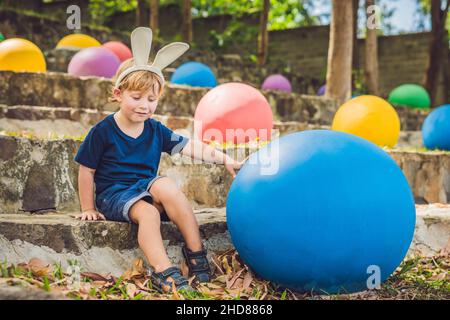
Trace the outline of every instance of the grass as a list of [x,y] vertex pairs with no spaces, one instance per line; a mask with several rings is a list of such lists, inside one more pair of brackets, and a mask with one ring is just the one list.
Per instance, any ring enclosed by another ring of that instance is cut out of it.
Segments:
[[[54,264],[52,268],[38,259],[33,259],[29,262],[16,265],[8,265],[6,260],[1,263],[1,274],[0,281],[12,286],[18,285],[38,288],[47,292],[55,292],[72,299],[81,300],[99,299],[104,300],[214,300],[218,299],[231,300],[297,300],[302,299],[325,300],[361,300],[366,299],[389,300],[405,299],[405,300],[428,299],[450,300],[450,254],[438,255],[434,257],[412,257],[405,260],[391,277],[381,285],[380,289],[351,294],[346,293],[331,295],[324,292],[320,294],[314,293],[299,293],[286,288],[282,288],[265,280],[258,278],[240,259],[236,251],[230,250],[214,257],[215,273],[213,279],[210,283],[199,286],[195,292],[173,292],[166,294],[160,294],[153,287],[142,260],[136,260],[130,269],[118,278],[110,275],[105,276],[89,272],[81,272],[80,283],[75,284],[70,281],[71,274],[64,273],[60,263]],[[79,266],[77,262],[69,261],[70,266]]]

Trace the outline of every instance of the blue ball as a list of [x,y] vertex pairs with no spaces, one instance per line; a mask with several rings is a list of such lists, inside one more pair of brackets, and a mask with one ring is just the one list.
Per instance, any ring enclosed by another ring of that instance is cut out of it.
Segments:
[[177,68],[173,74],[171,78],[171,82],[175,84],[186,85],[197,87],[215,87],[217,84],[216,78],[214,74],[210,68],[206,65],[202,63],[196,62],[186,62]]
[[426,118],[423,124],[422,129],[422,135],[424,144],[426,148],[431,149],[438,149],[450,151],[450,104],[446,104],[437,108],[430,113]]
[[249,265],[258,276],[298,291],[353,292],[367,289],[367,283],[376,284],[376,279],[383,281],[396,269],[404,258],[412,241],[415,225],[415,206],[412,192],[405,177],[396,162],[384,151],[371,142],[347,133],[324,130],[316,130],[293,133],[272,142],[251,155],[232,183],[227,200],[227,222],[232,241],[243,261]]

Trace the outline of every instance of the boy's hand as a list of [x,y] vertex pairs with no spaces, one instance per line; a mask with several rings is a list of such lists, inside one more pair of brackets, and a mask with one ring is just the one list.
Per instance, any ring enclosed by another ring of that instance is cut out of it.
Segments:
[[231,163],[226,163],[225,166],[227,170],[232,176],[234,178],[236,177],[236,173],[235,171],[236,169],[240,169],[247,160],[248,160],[249,156],[247,156],[244,160],[240,161],[234,161]]
[[95,220],[93,221],[102,220],[106,220],[106,219],[103,214],[100,213],[93,209],[89,209],[91,210],[86,210],[84,211],[80,214],[75,216],[76,219],[79,219],[83,221],[86,220]]

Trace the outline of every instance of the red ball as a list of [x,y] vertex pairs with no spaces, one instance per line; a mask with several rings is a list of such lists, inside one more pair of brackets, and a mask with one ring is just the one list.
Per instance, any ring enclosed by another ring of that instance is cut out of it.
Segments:
[[130,49],[124,44],[120,42],[116,41],[111,41],[104,43],[102,46],[113,52],[119,59],[122,62],[130,58],[132,58],[132,53]]
[[195,130],[198,137],[205,142],[215,141],[220,143],[224,142],[243,143],[256,140],[270,140],[273,123],[273,116],[271,108],[266,98],[256,89],[248,85],[241,83],[227,83],[218,86],[210,90],[200,101],[195,112],[194,118],[195,122]]

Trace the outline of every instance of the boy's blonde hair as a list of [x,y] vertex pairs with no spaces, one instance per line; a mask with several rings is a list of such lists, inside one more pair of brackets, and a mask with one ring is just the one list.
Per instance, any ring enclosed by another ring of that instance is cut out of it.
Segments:
[[[123,91],[127,90],[144,92],[150,89],[152,93],[159,99],[163,95],[164,89],[162,82],[159,76],[152,72],[148,71],[135,71],[126,76],[119,84],[119,89]],[[130,58],[121,63],[115,75],[112,80],[114,84],[119,75],[126,69],[134,65],[134,59]],[[111,91],[111,96],[108,100],[111,102],[116,102],[117,100],[114,96],[113,91],[115,87],[113,84]]]

